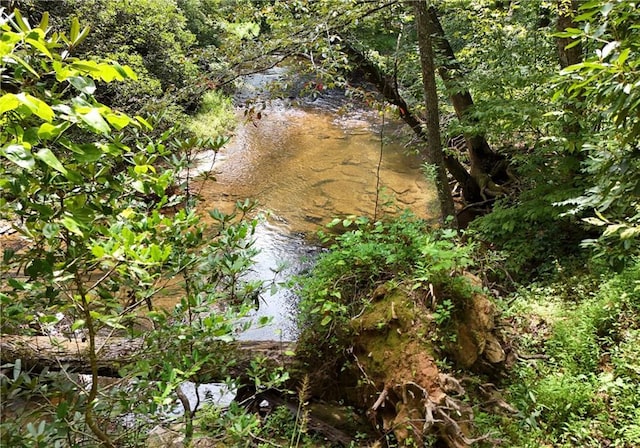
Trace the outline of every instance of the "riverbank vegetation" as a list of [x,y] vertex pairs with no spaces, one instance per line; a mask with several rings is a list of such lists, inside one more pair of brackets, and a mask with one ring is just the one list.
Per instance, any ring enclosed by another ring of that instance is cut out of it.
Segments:
[[[445,0],[422,2],[147,0],[137,2],[102,0],[47,2],[11,1],[0,17],[0,168],[0,217],[20,238],[3,238],[1,325],[3,335],[57,337],[60,354],[44,369],[33,352],[11,357],[3,344],[1,443],[10,446],[145,446],[170,434],[174,446],[382,446],[631,447],[640,445],[640,262],[638,258],[638,137],[640,133],[640,14],[636,2],[620,0]],[[229,95],[240,76],[266,69],[286,59],[315,97],[330,89],[362,97],[406,124],[407,132],[396,137],[424,159],[438,190],[441,216],[422,218],[422,211],[386,216],[336,218],[316,236],[325,249],[309,272],[294,281],[299,298],[299,341],[288,371],[264,356],[250,363],[245,375],[234,371],[240,356],[231,342],[266,285],[245,279],[256,251],[252,239],[257,222],[252,201],[240,202],[232,213],[200,210],[188,168],[200,150],[221,151],[234,116]],[[236,401],[220,409],[190,402],[183,385],[225,380],[238,391]],[[118,336],[140,344],[134,358],[109,368],[119,378],[105,383],[99,342]],[[74,349],[82,344],[85,369],[71,371],[63,356]],[[184,408],[178,427],[166,422],[178,398]],[[178,306],[158,305],[168,290]],[[279,404],[276,410],[261,406],[262,401]]]

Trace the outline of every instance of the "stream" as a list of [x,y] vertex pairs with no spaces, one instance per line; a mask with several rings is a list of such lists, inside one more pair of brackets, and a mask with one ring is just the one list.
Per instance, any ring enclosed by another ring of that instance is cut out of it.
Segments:
[[[210,170],[217,181],[207,182],[201,192],[203,210],[217,208],[229,212],[237,200],[248,198],[258,201],[259,207],[269,218],[257,227],[256,244],[260,251],[249,277],[269,282],[274,278],[273,270],[284,263],[287,267],[280,274],[280,282],[307,268],[318,249],[305,238],[337,216],[354,215],[373,217],[376,212],[376,196],[379,175],[378,215],[411,208],[416,215],[425,217],[434,206],[434,191],[422,174],[418,157],[410,154],[402,144],[392,142],[400,124],[373,111],[350,106],[352,101],[339,92],[324,92],[313,100],[295,101],[270,98],[269,83],[281,80],[286,69],[277,67],[263,73],[246,76],[235,98],[239,123],[229,143],[215,156],[211,153],[201,155],[197,169],[201,173]],[[269,316],[273,319],[269,325],[251,329],[241,335],[244,340],[294,340],[297,298],[291,290],[282,289],[273,295],[264,293],[254,317]],[[260,117],[245,118],[247,103],[260,110]]]

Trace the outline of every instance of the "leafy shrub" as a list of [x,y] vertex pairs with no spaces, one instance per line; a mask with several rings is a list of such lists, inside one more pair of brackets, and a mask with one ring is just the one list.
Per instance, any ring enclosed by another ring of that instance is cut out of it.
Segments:
[[[321,255],[311,273],[299,279],[300,289],[302,326],[318,324],[324,328],[361,310],[362,301],[376,285],[392,279],[410,281],[419,286],[429,282],[439,284],[450,283],[452,272],[471,264],[470,252],[472,248],[460,245],[455,241],[456,233],[452,231],[429,229],[423,220],[418,219],[409,212],[405,212],[399,219],[371,223],[365,218],[348,218],[344,220],[334,220],[332,227],[340,223],[349,230],[334,238],[329,250]],[[332,241],[331,237],[321,231],[321,236],[326,241]]]
[[563,424],[575,419],[580,419],[597,409],[596,402],[596,388],[588,376],[582,375],[575,376],[562,373],[558,373],[541,378],[531,391],[536,403],[542,410],[540,418],[550,428],[562,428]]
[[189,128],[196,136],[203,137],[217,136],[223,134],[228,131],[235,121],[235,117],[231,100],[218,91],[209,91],[203,97],[199,112],[190,122]]
[[532,279],[536,274],[555,271],[554,264],[558,259],[580,256],[580,243],[587,235],[576,224],[576,218],[561,215],[565,209],[553,205],[568,196],[571,192],[558,190],[557,185],[545,185],[523,193],[520,197],[517,204],[497,203],[492,212],[473,221],[470,227],[480,240],[487,242],[491,247],[504,253],[504,268],[518,280]]
[[[605,270],[600,277],[593,275],[562,277],[558,282],[544,286],[530,285],[516,297],[521,301],[513,306],[521,310],[512,318],[517,323],[522,315],[522,331],[528,329],[533,333],[515,340],[514,347],[525,352],[541,350],[549,357],[544,361],[521,363],[514,368],[508,389],[511,395],[509,401],[521,410],[520,427],[527,427],[528,431],[514,431],[513,422],[505,421],[500,424],[500,429],[513,446],[587,446],[591,447],[610,446],[628,447],[637,446],[640,439],[639,411],[637,405],[640,392],[640,359],[637,348],[640,341],[640,322],[638,311],[640,300],[640,262],[631,259],[627,268],[617,275]],[[562,289],[570,289],[571,293],[562,294]]]

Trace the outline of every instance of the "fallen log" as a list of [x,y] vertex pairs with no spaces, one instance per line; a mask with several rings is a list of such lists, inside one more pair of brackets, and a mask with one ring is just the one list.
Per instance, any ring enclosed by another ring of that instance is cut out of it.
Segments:
[[[21,360],[23,368],[41,371],[46,369],[54,371],[64,369],[77,373],[90,373],[88,351],[89,343],[78,338],[40,336],[0,335],[0,360],[2,364],[14,363],[17,359]],[[224,380],[226,376],[238,378],[244,376],[252,360],[258,357],[265,358],[269,365],[287,367],[293,363],[293,357],[286,354],[294,350],[294,344],[290,342],[270,341],[238,341],[227,343],[212,340],[211,352],[234,362],[227,363],[224,372],[205,365],[202,370],[207,372],[208,380]],[[122,368],[138,360],[143,356],[144,338],[96,337],[98,370],[100,375],[118,377]],[[162,360],[154,357],[156,363],[161,364]]]

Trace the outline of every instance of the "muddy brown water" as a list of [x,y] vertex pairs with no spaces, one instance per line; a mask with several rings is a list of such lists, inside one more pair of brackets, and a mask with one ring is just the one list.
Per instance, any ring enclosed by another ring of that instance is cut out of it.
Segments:
[[[378,204],[378,217],[383,209],[389,212],[410,207],[418,216],[426,216],[433,207],[434,192],[421,173],[419,158],[410,155],[402,144],[389,142],[388,136],[381,148],[380,128],[382,119],[373,113],[364,113],[341,115],[333,112],[308,108],[283,107],[263,112],[262,118],[241,124],[230,142],[221,152],[213,169],[216,182],[208,184],[203,191],[203,207],[222,206],[246,198],[258,200],[261,209],[269,211],[274,221],[284,226],[289,233],[312,233],[336,216],[354,215],[373,217],[376,212],[376,194],[378,183],[378,167],[381,151]],[[389,133],[398,125],[388,125]]]

